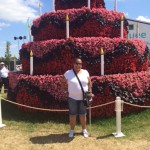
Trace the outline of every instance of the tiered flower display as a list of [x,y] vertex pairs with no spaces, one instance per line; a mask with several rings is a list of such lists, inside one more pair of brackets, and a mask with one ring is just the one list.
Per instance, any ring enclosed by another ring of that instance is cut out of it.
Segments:
[[[17,72],[9,74],[10,88],[8,96],[12,99],[15,99],[18,103],[36,107],[52,109],[68,109],[66,91],[62,90],[60,81],[65,71],[72,68],[72,60],[76,57],[80,56],[83,61],[83,68],[87,69],[90,73],[93,86],[93,93],[95,96],[92,105],[94,106],[110,102],[115,100],[116,96],[120,96],[122,100],[131,103],[143,105],[150,105],[150,72],[146,71],[148,68],[148,58],[149,52],[146,44],[142,40],[136,39],[129,40],[120,37],[120,25],[122,13],[105,10],[105,4],[103,0],[91,0],[91,9],[87,8],[84,0],[56,0],[55,2],[57,11],[55,12],[46,13],[34,20],[32,28],[32,34],[34,37],[34,41],[22,45],[22,49],[20,51],[20,57],[22,64],[23,70],[21,73]],[[97,108],[92,110],[92,116],[106,117],[114,115],[114,104]],[[102,47],[104,51],[105,63],[105,75],[100,77],[101,71],[101,61],[100,50]],[[66,39],[65,19],[67,14],[69,15],[70,31],[70,37]],[[34,64],[33,76],[30,75],[30,52],[32,49]],[[126,105],[123,112],[126,113],[133,111],[140,109]],[[128,34],[127,26],[128,24],[124,18],[124,37]],[[20,107],[23,111],[37,111],[37,110]]]
[[[97,9],[93,8],[92,10],[86,7],[84,7],[80,9],[75,9],[61,10],[56,12],[46,13],[41,16],[41,17],[34,20],[32,28],[32,34],[34,37],[34,41],[42,41],[50,39],[61,39],[66,37],[66,29],[65,31],[66,23],[66,15],[69,15],[70,27],[70,36],[73,37],[92,37],[90,36],[97,37],[101,36],[104,37],[111,37],[111,38],[120,36],[120,26],[121,16],[125,15],[124,14],[113,11],[109,11],[105,9]],[[124,37],[126,37],[127,33],[127,23],[125,19],[124,26],[125,24],[124,33]]]
[[[66,40],[50,40],[39,42],[33,42],[26,44],[22,45],[22,50],[20,51],[21,61],[23,65],[23,69],[25,73],[29,74],[30,70],[29,71],[30,48],[34,54],[34,74],[50,74],[54,75],[57,74],[61,74],[72,67],[72,58],[75,56],[79,56],[83,58],[84,65],[82,66],[88,69],[91,75],[100,75],[100,48],[103,47],[105,54],[105,74],[125,73],[129,72],[144,71],[147,69],[148,65],[147,57],[148,53],[148,49],[143,41],[137,40],[138,39],[130,40],[115,38],[112,39],[108,38],[96,37],[91,38],[88,37],[84,38],[70,38]],[[119,65],[117,64],[119,60]]]

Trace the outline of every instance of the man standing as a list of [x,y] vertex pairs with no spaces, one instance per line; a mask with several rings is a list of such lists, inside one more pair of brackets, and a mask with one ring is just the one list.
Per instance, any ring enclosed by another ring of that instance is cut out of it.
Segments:
[[78,114],[79,116],[82,128],[82,133],[84,137],[88,137],[88,133],[86,129],[86,107],[83,102],[83,93],[81,89],[81,87],[77,78],[77,75],[83,87],[84,92],[85,91],[89,91],[91,95],[91,97],[93,96],[92,91],[92,86],[89,74],[87,70],[83,69],[82,68],[82,61],[80,58],[76,58],[73,63],[73,68],[70,70],[66,71],[63,77],[61,82],[64,89],[68,88],[68,97],[69,111],[70,131],[68,135],[71,138],[75,137],[74,136],[74,130],[76,122],[76,118]]
[[9,71],[5,66],[4,62],[1,62],[0,65],[0,81],[1,79],[0,86],[0,90],[2,87],[4,83],[4,92],[5,94],[8,89],[9,84],[8,75]]

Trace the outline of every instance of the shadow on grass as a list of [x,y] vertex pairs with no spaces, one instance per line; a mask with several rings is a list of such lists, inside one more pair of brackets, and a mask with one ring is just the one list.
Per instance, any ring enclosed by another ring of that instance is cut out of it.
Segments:
[[100,136],[96,138],[97,140],[100,139],[104,139],[112,137],[114,137],[113,134],[110,134],[106,135]]
[[45,136],[39,136],[30,138],[30,141],[34,144],[41,144],[56,143],[67,143],[71,142],[74,138],[68,138],[68,134],[66,133],[62,134],[52,134]]

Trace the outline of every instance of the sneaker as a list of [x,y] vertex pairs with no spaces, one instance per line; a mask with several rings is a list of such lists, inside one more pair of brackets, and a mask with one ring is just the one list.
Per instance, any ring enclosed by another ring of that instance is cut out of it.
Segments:
[[72,138],[74,135],[74,130],[70,130],[69,134],[68,135],[69,138]]
[[89,135],[86,129],[85,128],[82,132],[84,137],[87,138]]

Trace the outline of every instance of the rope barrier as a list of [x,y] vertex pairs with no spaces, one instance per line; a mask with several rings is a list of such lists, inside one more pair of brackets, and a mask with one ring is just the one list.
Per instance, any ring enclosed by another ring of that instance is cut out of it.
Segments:
[[48,111],[52,112],[57,111],[57,112],[62,111],[70,111],[67,109],[63,110],[57,109],[47,109],[34,107],[22,104],[21,104],[14,102],[11,101],[4,98],[2,98],[3,100],[16,105],[22,106],[28,108],[39,110]]
[[[39,110],[43,111],[42,110],[44,111],[57,112],[55,111],[60,112],[70,111],[67,109],[62,110],[58,109],[51,109],[39,108],[35,107],[22,104],[17,103],[6,99],[2,97],[3,100],[13,104],[28,108]],[[113,102],[110,102],[103,104],[91,107],[86,108],[88,109],[92,109],[105,106],[110,104],[115,103],[115,101],[111,101]]]
[[[22,104],[21,104],[14,102],[13,102],[2,97],[3,100],[13,104],[18,105],[20,106],[29,108],[39,110],[43,111],[41,110],[46,111],[55,112],[55,111],[59,112],[70,111],[67,109],[61,109],[63,110],[57,109],[51,109],[39,108],[35,107]],[[95,106],[89,107],[86,108],[88,109],[94,109],[100,107],[101,107],[112,104],[113,103],[115,103],[115,101],[111,101],[113,102],[110,102],[103,104]],[[146,108],[150,108],[150,106],[142,106],[134,104],[133,104],[126,102],[122,101],[123,103],[128,105],[137,107]]]
[[[115,103],[115,101],[111,101],[113,102],[110,102],[103,104],[95,106],[92,106],[91,109],[100,107],[105,106],[110,104]],[[88,109],[89,109],[89,108],[88,107]]]
[[126,102],[123,101],[123,103],[128,105],[137,107],[144,108],[150,108],[150,106],[142,106],[134,104],[133,104]]

